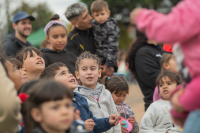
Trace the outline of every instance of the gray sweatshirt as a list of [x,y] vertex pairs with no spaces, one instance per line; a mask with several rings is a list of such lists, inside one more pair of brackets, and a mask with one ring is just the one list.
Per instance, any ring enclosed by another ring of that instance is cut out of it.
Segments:
[[[81,94],[85,99],[86,97],[89,107],[90,111],[93,113],[94,117],[99,118],[104,118],[108,117],[113,114],[117,114],[117,112],[116,107],[111,94],[108,90],[106,90],[104,85],[97,83],[96,87],[93,89],[88,88],[83,86],[79,86],[73,91]],[[119,123],[118,125],[117,125],[113,127],[109,130],[104,133],[121,133],[121,128]],[[98,91],[101,90],[98,101],[91,96],[92,92],[94,94],[95,90],[94,92],[95,89],[97,93],[95,93],[95,95],[98,94]],[[98,89],[101,88],[103,89]]]

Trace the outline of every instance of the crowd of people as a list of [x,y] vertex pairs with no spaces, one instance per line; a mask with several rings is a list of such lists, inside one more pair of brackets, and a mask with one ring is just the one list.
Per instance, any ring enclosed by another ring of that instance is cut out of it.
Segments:
[[[131,23],[137,25],[136,40],[131,46],[127,55],[122,56],[121,62],[117,61],[120,30],[116,20],[110,17],[110,11],[107,2],[103,0],[95,0],[91,6],[91,16],[86,6],[82,3],[75,3],[66,8],[65,17],[71,22],[73,28],[68,35],[65,23],[59,20],[59,15],[55,14],[45,26],[44,31],[46,38],[40,50],[34,47],[27,41],[27,37],[30,35],[32,27],[31,23],[35,18],[23,11],[15,14],[13,20],[13,26],[15,33],[7,35],[2,42],[0,58],[0,133],[99,133],[103,132],[108,133],[140,133],[158,133],[200,133],[200,102],[198,102],[198,98],[200,91],[198,82],[200,73],[200,62],[198,53],[200,49],[199,45],[200,41],[200,18],[198,13],[200,13],[200,0],[186,0],[182,1],[168,14],[162,14],[155,11],[139,8],[134,9],[130,14]],[[135,115],[131,108],[125,103],[126,97],[129,93],[129,84],[122,74],[116,74],[119,65],[124,68],[128,68],[137,81],[144,96],[145,108],[145,112],[140,125],[135,118]],[[163,49],[159,44],[160,42],[167,43]]]

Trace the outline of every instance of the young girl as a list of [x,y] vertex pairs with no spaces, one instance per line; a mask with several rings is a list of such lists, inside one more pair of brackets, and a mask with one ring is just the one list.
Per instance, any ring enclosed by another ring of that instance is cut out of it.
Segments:
[[22,84],[26,83],[27,82],[28,82],[26,75],[26,71],[22,71],[22,67],[23,67],[21,62],[19,61],[15,58],[8,58],[8,59],[13,65],[20,73],[22,77]]
[[38,79],[42,71],[43,71],[45,67],[45,63],[43,57],[42,59],[42,54],[37,48],[30,46],[28,47],[26,47],[22,49],[22,50],[17,53],[16,58],[18,60],[21,62],[23,66],[22,71],[25,71],[26,72],[27,80],[29,81],[33,80]]
[[170,111],[171,107],[171,105],[169,99],[172,91],[174,91],[177,85],[181,83],[181,79],[179,75],[170,71],[165,71],[159,75],[157,79],[156,84],[158,85],[159,91],[159,92],[163,98],[159,100],[154,102],[150,105],[142,119],[140,127],[140,133],[156,133],[154,132],[163,133],[174,133],[181,132],[180,128],[174,125],[171,119]]
[[12,79],[12,81],[15,85],[15,89],[18,91],[22,84],[22,77],[20,73],[10,61],[5,59],[6,58],[4,58],[0,56],[0,62],[3,64],[5,71],[6,69],[7,75],[10,79],[11,81]]
[[75,67],[76,56],[71,52],[67,51],[67,50],[65,47],[67,43],[67,28],[65,23],[60,21],[59,22],[59,17],[56,13],[51,19],[51,20],[45,27],[44,31],[46,35],[46,40],[52,45],[52,49],[45,48],[41,49],[42,55],[43,53],[43,59],[44,57],[46,67],[47,67],[51,64],[55,63],[56,62],[61,62],[65,64],[69,69],[70,72],[75,76]]
[[72,102],[72,94],[70,90],[67,87],[60,83],[53,81],[49,80],[51,81],[40,81],[38,82],[29,89],[31,90],[27,92],[28,96],[28,97],[25,101],[22,107],[23,117],[24,115],[25,128],[25,132],[28,133],[34,132],[35,133],[49,133],[53,132],[56,133],[60,133],[69,132],[70,125],[71,125],[74,119],[74,108]]
[[[135,119],[134,114],[131,108],[124,102],[126,98],[126,96],[129,92],[129,87],[127,82],[123,77],[119,76],[115,76],[109,77],[105,76],[102,80],[102,84],[104,84],[107,90],[108,89],[110,91],[116,106],[117,110],[120,115],[120,117],[124,118],[126,121],[130,122],[131,125],[129,126],[132,128],[125,128],[126,126],[125,127],[121,126],[122,132],[126,132],[125,133],[129,132],[134,133],[138,133],[139,131],[139,126],[136,120]],[[129,129],[131,130],[126,130]]]
[[[179,73],[176,67],[176,63],[175,59],[173,55],[169,53],[164,53],[162,56],[160,64],[161,64],[161,74],[164,70],[168,70],[173,72],[179,74]],[[160,94],[159,93],[158,86],[157,85],[154,91],[153,100],[154,101],[156,101],[162,98]]]
[[[113,114],[116,114],[117,112],[114,101],[113,100],[111,94],[108,90],[105,89],[105,86],[97,82],[99,77],[101,77],[100,63],[100,59],[95,55],[92,54],[88,52],[84,52],[77,58],[76,65],[76,76],[79,81],[80,79],[80,82],[82,86],[78,86],[74,91],[80,94],[85,98],[86,98],[89,106],[89,108],[93,114],[96,118],[103,118],[108,117]],[[106,132],[107,133],[117,133],[121,132],[121,129],[119,124],[117,125]]]

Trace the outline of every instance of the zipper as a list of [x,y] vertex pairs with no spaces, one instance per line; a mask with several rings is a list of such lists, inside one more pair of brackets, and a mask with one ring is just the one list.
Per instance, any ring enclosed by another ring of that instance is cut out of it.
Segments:
[[[102,111],[100,105],[98,100],[98,102],[90,96],[89,95],[81,94],[82,95],[87,97],[97,103],[102,116],[104,119],[104,115]],[[99,101],[100,99],[100,97],[103,90],[103,86],[102,85],[102,90],[99,96]]]

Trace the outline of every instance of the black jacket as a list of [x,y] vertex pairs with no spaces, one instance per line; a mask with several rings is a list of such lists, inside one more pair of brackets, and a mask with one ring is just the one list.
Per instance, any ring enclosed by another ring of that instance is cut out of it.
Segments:
[[94,39],[93,31],[92,28],[91,28],[87,30],[80,30],[76,28],[68,34],[68,37],[67,44],[66,48],[77,56],[79,56],[82,52],[87,51],[91,52],[93,54],[97,53],[96,52],[96,47]]
[[60,52],[48,49],[49,48],[42,48],[41,51],[43,55],[43,57],[45,61],[45,67],[47,67],[52,64],[56,62],[61,62],[65,64],[68,68],[71,73],[75,76],[75,67],[76,59],[77,59],[76,55],[71,52],[67,51],[69,50],[63,49],[64,50]]
[[147,44],[147,43],[136,52],[135,61],[135,75],[142,92],[144,96],[145,107],[145,111],[147,109],[149,105],[153,102],[153,96],[154,90],[156,86],[155,82],[157,77],[160,73],[160,68],[161,68],[160,64],[160,60],[162,56],[163,52],[162,48],[158,46],[156,46],[152,44]]
[[2,51],[6,56],[15,57],[16,55],[19,51],[21,49],[24,47],[33,46],[32,44],[27,41],[26,43],[21,42],[21,41],[16,38],[14,33],[12,34],[10,34],[3,38],[2,47]]

